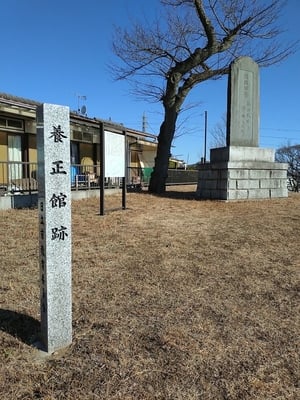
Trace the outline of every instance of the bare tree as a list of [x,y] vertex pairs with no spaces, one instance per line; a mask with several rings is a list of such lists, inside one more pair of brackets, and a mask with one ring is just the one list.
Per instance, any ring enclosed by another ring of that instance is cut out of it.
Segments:
[[288,164],[288,174],[289,178],[292,178],[298,191],[298,187],[300,183],[300,144],[295,145],[291,145],[288,143],[287,145],[280,148],[276,150],[275,157],[276,161],[286,163]]
[[217,79],[228,73],[231,62],[237,57],[244,55],[250,56],[261,66],[268,66],[281,61],[294,51],[295,43],[287,45],[280,44],[277,40],[281,32],[276,23],[283,5],[284,0],[161,0],[163,13],[150,22],[135,22],[127,29],[117,28],[113,42],[113,51],[119,60],[112,66],[115,79],[132,81],[134,93],[144,99],[161,102],[164,110],[164,117],[160,128],[155,166],[150,180],[149,191],[156,193],[164,192],[171,146],[176,128],[177,118],[190,91],[197,85],[209,79]]
[[211,139],[210,144],[211,148],[215,148],[224,147],[226,146],[226,124],[227,126],[226,119],[226,115],[224,114],[219,122],[211,129],[210,133]]

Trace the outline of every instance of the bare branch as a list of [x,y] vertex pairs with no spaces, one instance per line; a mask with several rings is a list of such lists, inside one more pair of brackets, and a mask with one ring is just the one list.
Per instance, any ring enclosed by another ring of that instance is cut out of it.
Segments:
[[195,0],[194,2],[196,11],[199,18],[202,24],[208,40],[207,47],[215,45],[216,39],[213,25],[205,12],[203,5],[203,2],[200,0]]
[[[110,66],[115,79],[130,81],[132,89],[137,97],[161,102],[165,112],[159,135],[157,160],[165,168],[167,163],[164,157],[168,154],[176,127],[176,122],[190,91],[197,85],[209,79],[218,79],[228,73],[230,64],[239,56],[250,56],[261,66],[267,66],[281,62],[297,50],[297,42],[285,44],[279,40],[282,31],[278,25],[278,17],[286,0],[161,0],[163,13],[152,21],[131,23],[130,28],[116,30],[113,46],[113,51],[119,61]],[[166,170],[159,172],[165,177]]]

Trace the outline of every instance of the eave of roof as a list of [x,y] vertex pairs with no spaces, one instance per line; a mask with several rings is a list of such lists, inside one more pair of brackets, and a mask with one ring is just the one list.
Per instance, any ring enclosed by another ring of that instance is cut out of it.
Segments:
[[[155,141],[158,139],[156,135],[140,131],[126,127],[120,123],[116,123],[112,121],[105,120],[97,118],[92,118],[76,113],[78,112],[70,111],[70,119],[88,123],[93,124],[98,124],[102,123],[106,126],[110,126],[113,129],[117,129],[117,131],[126,131],[126,133],[135,137],[151,139]],[[33,100],[20,97],[0,92],[0,102],[16,107],[20,107],[28,109],[35,110],[37,106],[43,104],[42,102],[38,102]]]

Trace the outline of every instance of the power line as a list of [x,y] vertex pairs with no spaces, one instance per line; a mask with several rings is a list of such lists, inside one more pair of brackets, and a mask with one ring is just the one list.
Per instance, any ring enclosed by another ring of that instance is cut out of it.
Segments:
[[270,130],[275,131],[290,132],[300,132],[300,129],[295,129],[279,128],[259,128],[262,130]]
[[262,138],[280,139],[287,139],[285,138],[294,139],[300,139],[299,137],[287,136],[275,136],[265,135],[261,135]]

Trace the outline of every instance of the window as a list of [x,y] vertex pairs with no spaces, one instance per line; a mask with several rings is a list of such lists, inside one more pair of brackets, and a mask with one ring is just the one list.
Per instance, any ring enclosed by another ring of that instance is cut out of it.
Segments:
[[16,119],[6,118],[0,117],[0,126],[10,130],[13,130],[24,131],[24,121],[20,119]]
[[15,128],[18,129],[22,129],[23,131],[23,125],[24,127],[23,120],[8,119],[7,122],[7,127]]

